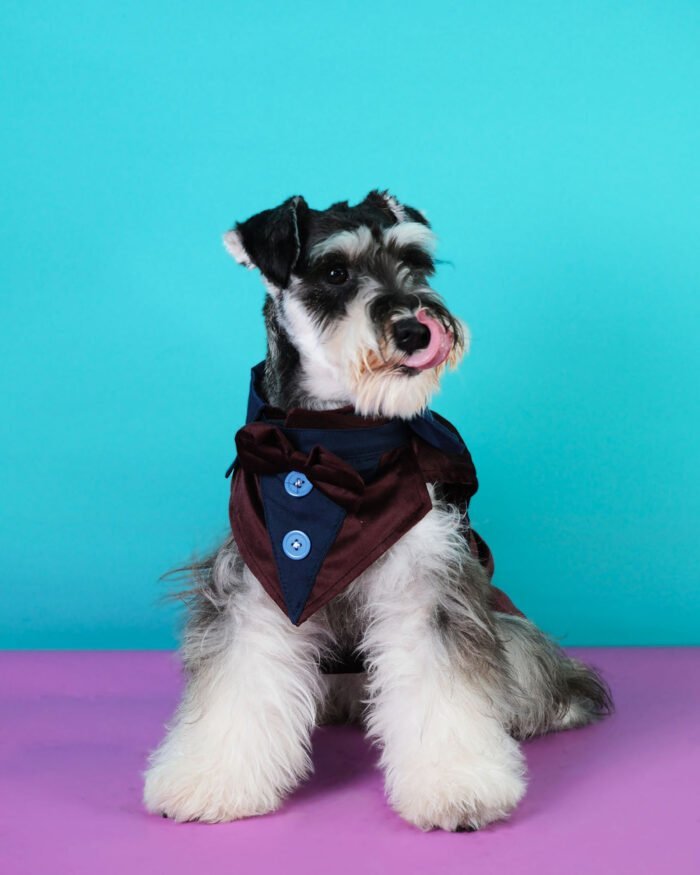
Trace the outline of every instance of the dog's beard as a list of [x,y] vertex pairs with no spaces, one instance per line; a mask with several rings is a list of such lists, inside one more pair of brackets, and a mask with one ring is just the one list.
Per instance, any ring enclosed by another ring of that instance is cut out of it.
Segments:
[[362,415],[407,418],[411,418],[424,410],[439,387],[442,376],[448,366],[455,366],[462,354],[454,348],[447,361],[435,367],[416,373],[409,372],[404,366],[378,356],[373,350],[362,351],[354,361],[350,379],[353,385],[353,401],[356,411]]
[[394,322],[413,313],[413,309],[393,307],[391,302],[369,294],[362,294],[352,302],[343,318],[338,323],[323,326],[307,312],[300,301],[292,295],[283,302],[283,323],[289,336],[299,352],[302,382],[306,406],[321,409],[351,404],[359,415],[410,418],[423,411],[438,388],[446,368],[455,366],[464,354],[468,340],[467,328],[452,316],[435,297],[419,301],[440,320],[453,338],[448,358],[436,366],[419,371],[405,367],[407,356],[395,347],[390,329]]
[[444,369],[444,364],[431,370],[412,376],[396,368],[379,367],[366,369],[361,367],[356,377],[354,406],[357,412],[366,416],[376,416],[410,418],[418,414],[428,406],[431,397],[438,389],[441,373]]

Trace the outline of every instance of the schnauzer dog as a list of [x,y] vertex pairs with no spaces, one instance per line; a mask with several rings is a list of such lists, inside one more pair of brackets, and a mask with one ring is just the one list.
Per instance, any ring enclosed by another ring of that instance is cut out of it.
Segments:
[[310,741],[314,725],[329,721],[360,720],[380,748],[388,801],[403,818],[423,829],[474,830],[509,815],[525,793],[525,768],[518,740],[546,732],[585,726],[612,710],[606,683],[590,668],[569,657],[518,610],[492,583],[490,551],[469,524],[468,503],[477,486],[469,452],[454,427],[427,407],[445,368],[458,362],[467,347],[467,330],[430,286],[435,238],[423,213],[376,190],[355,207],[344,202],[316,212],[299,196],[236,225],[223,240],[237,262],[260,271],[265,286],[266,358],[253,372],[246,425],[237,433],[230,508],[231,534],[214,555],[193,567],[182,653],[187,677],[185,695],[161,746],[152,754],[145,784],[146,809],[180,821],[226,821],[272,812],[311,770]]

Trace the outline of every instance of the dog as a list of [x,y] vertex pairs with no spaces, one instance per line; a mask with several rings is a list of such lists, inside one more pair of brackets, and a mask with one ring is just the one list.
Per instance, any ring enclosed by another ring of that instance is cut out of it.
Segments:
[[611,693],[599,674],[564,653],[491,584],[489,550],[468,524],[468,501],[477,487],[470,456],[455,429],[427,407],[446,368],[457,364],[468,346],[468,331],[428,283],[434,271],[435,236],[424,214],[383,191],[372,191],[360,204],[337,203],[321,212],[296,196],[237,225],[224,236],[225,247],[238,263],[260,272],[265,288],[266,357],[253,373],[247,425],[239,431],[230,510],[232,533],[212,556],[193,566],[182,652],[187,680],[183,700],[146,773],[144,799],[147,810],[179,821],[221,822],[273,812],[311,771],[311,731],[321,722],[359,721],[378,745],[388,801],[400,816],[423,830],[471,831],[508,816],[526,792],[525,768],[519,740],[548,732],[586,726],[612,711]]

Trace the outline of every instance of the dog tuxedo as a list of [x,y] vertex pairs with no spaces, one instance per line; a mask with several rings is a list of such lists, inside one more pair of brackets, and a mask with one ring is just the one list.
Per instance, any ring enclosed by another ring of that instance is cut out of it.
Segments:
[[[237,458],[227,473],[233,472],[229,511],[232,533],[242,557],[275,602],[298,626],[337,595],[415,526],[433,507],[426,483],[440,484],[441,495],[464,513],[464,535],[470,550],[492,575],[494,563],[487,545],[469,525],[467,511],[478,484],[471,456],[455,427],[430,410],[410,420],[371,418],[356,415],[351,406],[325,412],[296,408],[286,411],[267,405],[261,390],[263,365],[252,369],[246,425],[236,433]],[[520,614],[505,593],[492,586],[493,610]]]

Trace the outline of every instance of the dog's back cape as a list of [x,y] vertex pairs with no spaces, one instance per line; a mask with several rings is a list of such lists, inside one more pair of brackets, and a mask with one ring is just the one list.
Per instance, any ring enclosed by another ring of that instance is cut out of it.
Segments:
[[[297,408],[286,411],[267,405],[261,393],[262,363],[252,370],[246,425],[236,433],[237,458],[227,473],[233,473],[229,512],[232,533],[242,557],[278,606],[298,626],[343,590],[424,517],[433,507],[426,483],[439,484],[440,495],[460,508],[464,516],[464,535],[470,550],[492,575],[494,562],[487,546],[468,523],[468,505],[478,486],[473,461],[457,430],[442,417],[429,411],[411,420],[367,418],[356,415],[351,407],[323,412]],[[492,585],[493,609],[508,613],[520,613],[505,594]],[[290,488],[290,477],[303,485],[303,489]],[[296,556],[289,546],[290,539],[299,552]]]

